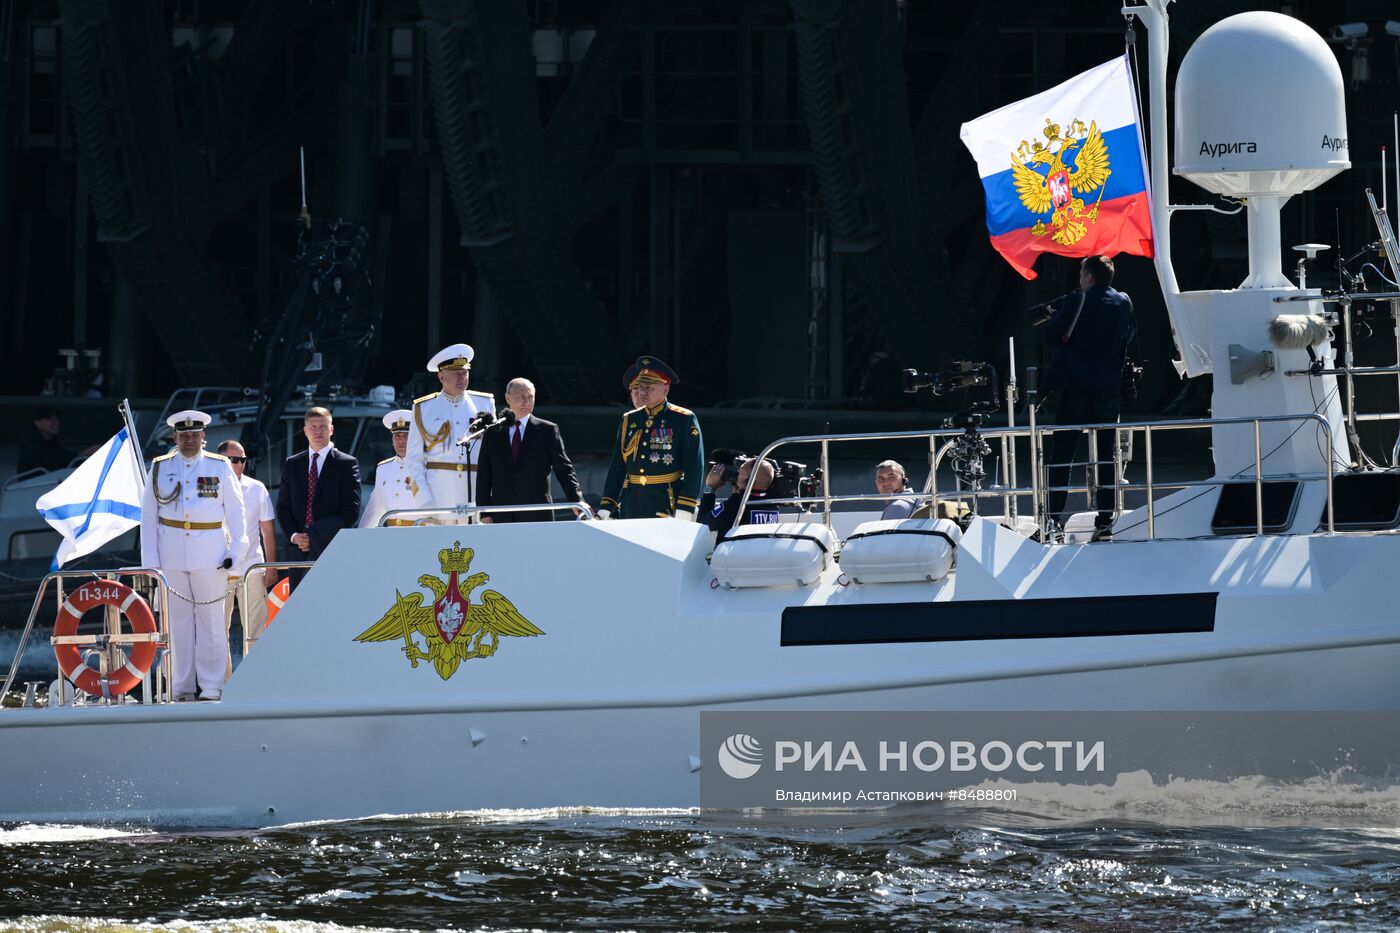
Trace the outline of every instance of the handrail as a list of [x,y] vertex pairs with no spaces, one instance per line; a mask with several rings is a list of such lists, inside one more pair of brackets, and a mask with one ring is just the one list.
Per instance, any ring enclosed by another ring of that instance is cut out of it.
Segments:
[[385,522],[398,516],[418,517],[414,524],[420,524],[424,518],[445,517],[469,518],[482,513],[517,513],[547,511],[576,511],[580,513],[576,520],[596,520],[594,510],[585,502],[551,502],[535,504],[497,505],[484,505],[471,503],[449,508],[397,509],[387,511],[381,518],[378,527],[386,527]]
[[[1147,463],[1147,483],[1137,484],[1113,482],[1116,490],[1146,490],[1149,538],[1155,537],[1155,518],[1152,503],[1154,489],[1222,485],[1239,481],[1238,476],[1177,483],[1154,482],[1151,459],[1153,432],[1210,428],[1222,425],[1253,425],[1254,440],[1254,476],[1256,507],[1256,534],[1263,535],[1261,499],[1264,478],[1259,426],[1265,423],[1315,421],[1326,435],[1326,472],[1320,476],[1326,484],[1327,533],[1335,534],[1333,489],[1334,483],[1333,429],[1327,418],[1315,412],[1295,414],[1198,419],[1172,419],[1014,427],[992,427],[978,432],[985,438],[1027,438],[1034,448],[1043,446],[1043,436],[1060,431],[1085,431],[1112,430],[1144,433]],[[1092,498],[1099,485],[1091,475],[1085,486],[1052,487],[1037,481],[1033,471],[1031,487],[938,493],[935,475],[943,454],[936,441],[941,438],[953,438],[964,433],[959,427],[917,431],[866,432],[834,435],[797,435],[777,439],[766,446],[759,456],[768,459],[779,446],[820,443],[825,465],[830,442],[928,439],[930,443],[931,474],[928,494],[933,505],[941,498],[958,500],[1031,494],[1038,522],[1043,513],[1041,506],[1051,491],[1087,492]],[[823,505],[825,523],[830,525],[830,505],[834,502],[901,498],[875,495],[831,496],[825,470],[821,497],[766,498],[764,504]],[[756,478],[751,475],[742,495],[737,515],[745,514]]]
[[1324,294],[1276,296],[1271,300],[1275,303],[1301,303],[1315,301],[1320,301],[1326,303],[1335,303],[1348,304],[1359,302],[1384,300],[1389,301],[1400,300],[1400,291],[1393,292],[1377,292],[1371,293],[1363,292],[1330,295]]
[[[158,583],[159,603],[158,632],[165,636],[168,644],[168,597],[169,583],[162,571],[154,568],[134,568],[92,569],[61,571],[52,571],[44,576],[35,595],[25,627],[19,640],[15,656],[6,674],[3,685],[0,689],[0,698],[8,695],[22,661],[33,626],[50,582],[69,578],[92,577],[99,580],[116,576],[145,576],[153,578]],[[167,667],[166,683],[168,692],[170,681],[170,651],[167,651],[163,664]],[[59,671],[60,678],[65,677],[64,672]]]
[[[8,478],[2,483],[0,483],[0,492],[7,491],[14,485],[27,480],[59,471],[36,466]],[[69,469],[69,467],[63,467],[62,469]]]
[[242,615],[249,603],[249,581],[253,572],[269,569],[285,570],[296,569],[308,569],[314,566],[314,561],[266,561],[253,564],[246,568],[240,577],[238,585],[239,591],[240,621],[243,629],[243,654],[245,658],[258,639],[249,637],[247,621]]

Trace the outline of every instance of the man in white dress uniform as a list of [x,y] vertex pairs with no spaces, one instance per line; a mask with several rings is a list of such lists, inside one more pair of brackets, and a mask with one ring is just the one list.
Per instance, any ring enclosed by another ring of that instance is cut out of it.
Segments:
[[[472,420],[482,413],[495,413],[494,398],[489,393],[467,391],[474,350],[467,344],[455,344],[443,349],[428,362],[427,370],[437,374],[443,390],[415,400],[409,431],[407,456],[410,474],[417,485],[420,508],[450,508],[473,503],[475,481],[480,445],[479,439],[465,448],[457,443],[468,434]],[[456,523],[453,518],[438,518],[445,523]]]
[[177,701],[221,699],[228,658],[228,640],[222,617],[230,572],[241,573],[246,550],[245,513],[239,480],[226,457],[203,450],[208,414],[186,409],[166,419],[175,432],[176,450],[154,459],[142,503],[141,554],[143,565],[162,570],[170,584],[169,615],[174,690]]
[[[363,510],[359,524],[360,528],[377,527],[384,514],[390,511],[419,508],[419,488],[410,471],[406,455],[413,411],[399,408],[385,415],[382,422],[390,433],[395,456],[379,461],[375,473],[375,486],[368,503]],[[411,518],[389,518],[388,526],[407,526],[415,523]]]

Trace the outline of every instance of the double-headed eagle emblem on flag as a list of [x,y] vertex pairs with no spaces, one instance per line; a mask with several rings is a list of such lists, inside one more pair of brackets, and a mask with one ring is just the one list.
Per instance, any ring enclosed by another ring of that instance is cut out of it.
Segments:
[[[402,641],[402,650],[416,669],[420,660],[430,660],[441,678],[446,681],[455,673],[462,661],[495,655],[502,636],[536,636],[545,634],[520,613],[511,601],[497,591],[487,590],[481,594],[481,602],[474,605],[469,601],[472,591],[488,582],[489,575],[481,571],[459,581],[458,576],[469,572],[474,550],[454,541],[454,548],[439,551],[440,570],[449,577],[446,581],[426,573],[419,577],[417,583],[432,592],[435,598],[431,605],[423,606],[424,594],[417,591],[406,596],[396,591],[396,600],[380,620],[355,638],[356,642]],[[426,649],[420,646],[415,636],[422,636]]]
[[[1046,117],[1045,142],[1023,140],[1011,156],[1014,186],[1021,202],[1032,214],[1051,214],[1048,225],[1040,219],[1028,231],[1034,236],[1049,235],[1056,244],[1071,246],[1084,237],[1088,224],[1096,222],[1110,170],[1108,150],[1095,120],[1086,129],[1080,119],[1074,119],[1063,136],[1059,126]],[[1086,211],[1086,200],[1075,193],[1087,196],[1097,189],[1098,193],[1092,208]],[[1074,152],[1073,169],[1066,160]],[[1045,166],[1044,174],[1038,166]]]

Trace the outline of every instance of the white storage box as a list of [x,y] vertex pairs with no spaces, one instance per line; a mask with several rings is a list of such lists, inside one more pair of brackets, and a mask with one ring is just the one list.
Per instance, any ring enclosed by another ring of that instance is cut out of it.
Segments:
[[1098,514],[1096,511],[1074,513],[1066,520],[1063,529],[1065,543],[1087,543],[1091,541],[1093,535]]
[[741,525],[734,528],[715,550],[711,559],[711,570],[720,584],[730,588],[774,586],[788,584],[809,585],[817,581],[822,571],[827,567],[836,546],[835,534],[826,525],[814,523],[787,522],[778,524]]
[[904,519],[866,522],[859,526],[844,543],[840,557],[840,570],[855,583],[876,583],[937,581],[946,576],[953,567],[962,529],[949,519]]

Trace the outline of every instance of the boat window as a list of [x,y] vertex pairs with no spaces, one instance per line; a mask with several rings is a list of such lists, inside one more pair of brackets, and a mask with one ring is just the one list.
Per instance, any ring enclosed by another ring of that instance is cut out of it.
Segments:
[[63,539],[57,532],[50,529],[20,532],[11,535],[7,557],[12,560],[39,557],[51,557],[56,551]]

